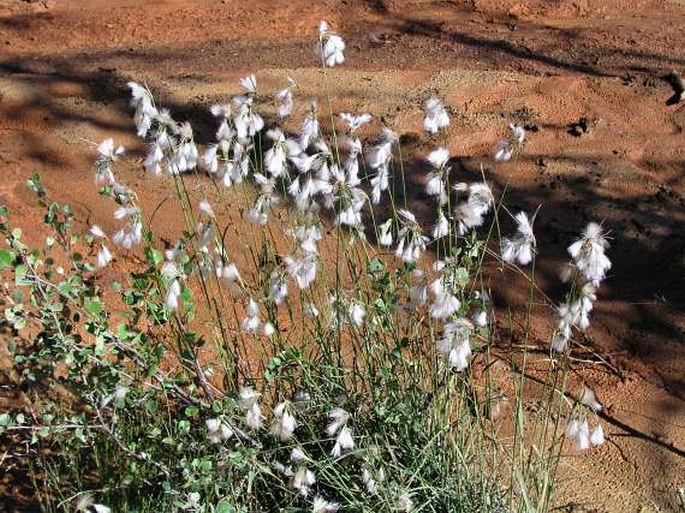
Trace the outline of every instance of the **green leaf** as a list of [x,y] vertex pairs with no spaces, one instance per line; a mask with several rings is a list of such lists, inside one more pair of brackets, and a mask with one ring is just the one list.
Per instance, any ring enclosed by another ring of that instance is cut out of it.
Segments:
[[14,255],[11,251],[7,250],[0,250],[0,269],[6,268],[7,267],[11,265],[14,260]]
[[159,410],[159,405],[155,400],[149,399],[151,400],[146,401],[145,405],[148,410],[152,413],[153,413]]
[[20,330],[25,328],[26,324],[26,320],[25,315],[23,309],[23,304],[20,303],[13,306],[9,307],[4,310],[4,314],[5,318],[10,325],[16,330]]
[[190,311],[194,311],[194,303],[191,289],[188,287],[184,287],[182,290],[180,298],[181,298],[183,305],[185,310]]
[[23,265],[18,265],[15,269],[15,284],[19,286],[23,286],[30,285],[30,280],[27,280],[26,277],[27,270],[26,266],[22,264]]
[[96,316],[100,314],[103,310],[103,306],[99,298],[95,297],[96,298],[91,298],[86,300],[85,305],[85,309],[90,315]]
[[194,406],[189,406],[185,408],[185,413],[186,417],[192,417],[196,416],[199,412],[199,408],[198,408]]
[[11,416],[7,413],[2,413],[4,414],[0,414],[0,427],[7,427],[11,425]]
[[457,269],[456,274],[456,280],[458,285],[463,288],[464,287],[469,284],[469,274],[468,269],[461,267]]
[[384,270],[384,264],[380,259],[376,258],[375,258],[370,262],[369,267],[369,272],[372,273],[376,273],[381,271]]
[[153,249],[151,252],[151,257],[155,265],[157,266],[163,262],[164,260],[164,255],[162,251],[161,250]]
[[236,513],[236,509],[227,498],[222,500],[215,506],[215,513]]
[[72,282],[70,281],[63,281],[57,285],[57,287],[61,294],[65,296],[70,297],[72,296],[75,290],[75,288]]
[[185,435],[190,432],[190,428],[191,426],[189,421],[185,420],[179,420],[177,424],[179,433],[183,434],[181,435]]
[[105,338],[101,335],[97,335],[96,338],[95,348],[98,355],[101,355],[105,353]]

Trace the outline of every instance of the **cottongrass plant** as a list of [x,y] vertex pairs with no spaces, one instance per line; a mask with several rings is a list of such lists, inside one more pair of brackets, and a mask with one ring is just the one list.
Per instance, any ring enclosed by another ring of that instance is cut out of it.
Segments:
[[[487,223],[500,211],[487,181],[451,184],[447,132],[450,119],[442,100],[434,96],[426,102],[424,128],[428,134],[440,133],[446,141],[427,156],[425,191],[435,202],[436,219],[426,224],[394,195],[393,180],[403,180],[398,134],[386,126],[373,144],[358,137],[358,130],[375,119],[369,114],[341,113],[346,135],[329,141],[322,130],[317,100],[312,100],[297,133],[266,124],[255,75],[241,78],[242,93],[209,109],[217,124],[214,140],[201,153],[189,123],[176,121],[145,86],[130,81],[135,126],[148,151],[142,167],[151,175],[167,174],[176,192],[185,230],[162,251],[134,192],[118,180],[115,168],[125,153],[109,138],[97,148],[95,183],[117,206],[113,216],[119,225],[111,235],[94,225],[85,241],[68,233],[73,219],[70,209],[48,204],[38,177],[30,183],[51,213],[45,220],[56,233],[73,277],[55,272],[54,257],[30,251],[0,215],[8,249],[0,253],[1,267],[14,269],[18,288],[28,288],[34,311],[27,317],[19,292],[8,295],[5,319],[19,340],[28,321],[35,323],[34,356],[18,358],[25,379],[37,379],[36,368],[49,383],[58,368],[73,391],[74,416],[48,399],[32,427],[40,461],[40,496],[46,510],[66,510],[85,496],[91,508],[203,511],[546,511],[553,500],[554,472],[565,436],[581,451],[605,441],[600,423],[591,430],[587,412],[597,413],[599,403],[585,391],[576,403],[563,391],[575,332],[586,331],[599,286],[610,269],[605,231],[593,222],[568,249],[572,260],[562,277],[572,288],[561,307],[550,353],[560,363],[549,387],[549,414],[541,427],[524,414],[522,373],[495,385],[493,342],[495,314],[485,282],[483,259],[494,251]],[[532,218],[523,212],[516,215],[516,234],[501,239],[501,260],[511,265],[532,266],[538,253]],[[326,69],[345,63],[345,42],[322,21],[314,51]],[[114,288],[119,300],[103,293],[107,267],[138,254],[142,266]],[[510,125],[511,137],[501,144],[494,160],[509,160],[524,148],[525,131]],[[276,119],[291,117],[297,85],[290,77],[286,86],[276,93]],[[196,198],[188,174],[207,174],[217,193]],[[516,425],[514,444],[497,435],[507,420]],[[245,216],[227,220],[216,214],[234,206]],[[514,411],[507,412],[505,386],[516,399]],[[84,263],[83,252],[95,253],[95,265]],[[366,239],[375,233],[378,248]]]

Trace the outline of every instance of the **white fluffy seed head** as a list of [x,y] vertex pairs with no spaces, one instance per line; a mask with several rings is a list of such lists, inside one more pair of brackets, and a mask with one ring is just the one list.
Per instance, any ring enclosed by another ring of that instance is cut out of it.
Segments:
[[427,158],[428,162],[436,169],[439,170],[443,168],[447,163],[449,159],[449,150],[444,147],[440,147],[429,154]]
[[602,426],[599,423],[592,432],[590,437],[590,441],[593,446],[598,446],[604,444],[605,438]]
[[436,133],[441,129],[449,126],[450,121],[447,112],[440,99],[434,96],[427,100],[425,107],[424,129],[430,133]]

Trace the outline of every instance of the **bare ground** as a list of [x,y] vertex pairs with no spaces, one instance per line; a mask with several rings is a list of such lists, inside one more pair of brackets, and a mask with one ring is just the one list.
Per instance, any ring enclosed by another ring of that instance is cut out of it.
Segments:
[[[506,192],[510,209],[542,206],[536,225],[540,255],[536,279],[553,300],[559,300],[563,291],[556,276],[567,245],[588,220],[601,220],[612,233],[613,274],[601,290],[585,352],[578,355],[576,380],[595,388],[603,404],[608,443],[589,453],[564,458],[558,502],[609,512],[680,511],[677,489],[685,486],[685,282],[685,195],[684,103],[666,104],[673,91],[661,77],[673,68],[685,73],[685,51],[682,47],[685,5],[676,1],[461,0],[457,1],[401,0],[256,1],[98,0],[33,2],[0,0],[0,199],[30,235],[41,216],[24,184],[31,172],[40,171],[55,198],[74,204],[80,221],[112,228],[110,207],[99,202],[92,180],[92,144],[112,135],[138,158],[144,150],[134,137],[124,84],[131,79],[146,82],[177,119],[190,119],[204,143],[214,132],[206,109],[214,101],[237,91],[237,78],[255,72],[262,91],[275,91],[292,75],[306,94],[324,96],[312,46],[318,21],[325,18],[348,42],[347,63],[331,71],[336,110],[368,111],[415,142],[408,155],[416,187],[420,187],[425,174],[418,159],[436,144],[421,135],[421,107],[429,96],[437,92],[453,110],[449,144],[455,170],[467,177],[480,174],[480,165],[497,190]],[[529,125],[529,143],[517,163],[493,166],[489,155],[509,120]],[[153,207],[168,195],[165,181],[146,176],[138,164],[124,171],[126,180]],[[531,345],[544,348],[553,320],[548,306],[539,306]],[[526,289],[492,283],[503,306],[525,297]],[[157,225],[163,236],[180,230],[180,222]],[[588,129],[576,137],[569,129],[583,117]],[[14,491],[9,486],[5,503],[12,509]],[[417,193],[413,205],[421,211],[423,197]]]

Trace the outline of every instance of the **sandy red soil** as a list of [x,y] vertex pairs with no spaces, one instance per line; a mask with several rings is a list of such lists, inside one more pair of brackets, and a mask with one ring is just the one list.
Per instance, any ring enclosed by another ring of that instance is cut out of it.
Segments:
[[[418,159],[435,145],[421,134],[422,102],[438,93],[452,109],[449,145],[457,174],[477,175],[482,164],[496,191],[506,190],[510,209],[542,207],[536,223],[540,255],[537,273],[539,284],[554,301],[562,297],[557,275],[567,245],[588,220],[600,220],[611,231],[614,268],[600,295],[586,343],[590,350],[577,361],[577,377],[596,390],[603,404],[608,443],[590,453],[563,459],[558,503],[611,512],[679,511],[678,489],[685,487],[685,250],[685,103],[665,104],[673,90],[661,77],[673,69],[685,74],[685,5],[682,1],[448,0],[207,1],[97,0],[31,2],[0,0],[0,203],[10,206],[14,220],[29,232],[41,215],[24,184],[31,172],[40,171],[55,198],[73,204],[81,222],[111,227],[111,208],[99,201],[92,181],[92,144],[113,136],[134,155],[125,178],[153,207],[168,194],[168,183],[144,175],[138,161],[142,147],[135,139],[124,84],[131,79],[147,83],[177,119],[190,119],[203,142],[211,140],[213,128],[206,109],[214,101],[237,91],[237,78],[255,72],[264,91],[276,91],[290,74],[297,79],[306,95],[324,95],[312,47],[318,21],[325,18],[348,41],[347,63],[331,71],[336,110],[368,111],[415,142],[408,152],[417,187],[423,182]],[[494,165],[489,157],[507,122],[524,123],[532,129],[523,156],[515,163]],[[544,341],[553,326],[550,310],[540,307],[533,335]],[[524,297],[527,291],[493,284],[503,305]],[[568,126],[586,117],[589,130],[577,137]],[[160,234],[172,237],[181,222],[159,224]],[[413,205],[422,209],[420,194]]]

